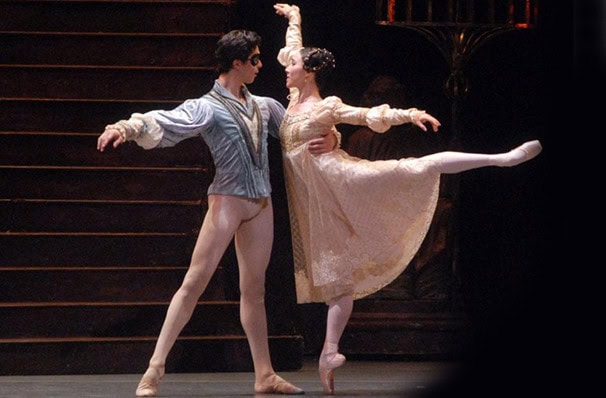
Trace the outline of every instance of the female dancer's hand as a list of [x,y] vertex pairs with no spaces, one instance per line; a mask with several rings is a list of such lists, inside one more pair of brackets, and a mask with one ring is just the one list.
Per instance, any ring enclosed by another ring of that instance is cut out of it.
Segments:
[[288,4],[284,3],[276,3],[274,6],[275,11],[276,9],[276,14],[280,15],[286,18],[288,18],[291,11],[291,10],[296,9],[294,8],[298,6],[292,6]]
[[420,128],[424,131],[427,131],[427,127],[424,125],[427,123],[431,125],[433,132],[437,132],[441,124],[436,118],[429,114],[424,111],[412,111],[411,120],[412,123]]

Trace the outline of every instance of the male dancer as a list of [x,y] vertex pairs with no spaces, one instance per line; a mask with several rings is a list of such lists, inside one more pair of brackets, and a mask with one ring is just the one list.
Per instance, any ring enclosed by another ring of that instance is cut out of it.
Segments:
[[[226,34],[218,41],[215,54],[218,62],[219,76],[210,92],[200,98],[187,100],[171,111],[157,110],[141,114],[135,113],[128,119],[107,126],[98,139],[97,149],[103,152],[110,143],[115,148],[130,139],[146,149],[172,146],[184,139],[201,135],[212,153],[216,170],[214,179],[208,190],[208,208],[192,256],[190,265],[181,286],[172,298],[148,368],[137,387],[136,397],[156,396],[160,379],[163,377],[167,355],[192,314],[229,243],[234,237],[239,269],[241,295],[240,306],[241,322],[249,343],[254,366],[256,393],[277,394],[303,394],[303,390],[286,381],[275,373],[270,358],[265,303],[265,275],[270,256],[273,238],[273,214],[269,176],[267,145],[267,134],[277,137],[285,109],[276,99],[252,95],[245,86],[254,81],[262,65],[259,47],[262,39],[256,32],[235,30]],[[331,133],[309,144],[311,154],[320,154],[332,150],[336,144],[336,137]]]

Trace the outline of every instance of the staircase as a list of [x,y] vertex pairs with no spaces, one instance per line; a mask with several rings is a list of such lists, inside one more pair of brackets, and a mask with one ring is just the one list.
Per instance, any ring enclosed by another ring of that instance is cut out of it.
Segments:
[[[189,139],[172,148],[146,151],[131,143],[103,153],[96,151],[96,140],[106,124],[152,109],[171,109],[187,98],[199,97],[211,87],[214,79],[214,47],[217,39],[231,27],[235,1],[87,0],[0,1],[0,243],[0,375],[141,373],[146,368],[169,301],[184,276],[207,204],[205,191],[213,176],[212,159],[202,140]],[[220,264],[194,314],[168,357],[166,372],[252,371],[250,353],[239,319],[237,264],[231,248]],[[284,311],[283,296],[289,294],[288,302],[295,302],[291,288],[275,282],[270,289],[284,288],[267,298],[271,354],[276,370],[296,370],[302,366],[303,338],[295,332],[290,311]]]

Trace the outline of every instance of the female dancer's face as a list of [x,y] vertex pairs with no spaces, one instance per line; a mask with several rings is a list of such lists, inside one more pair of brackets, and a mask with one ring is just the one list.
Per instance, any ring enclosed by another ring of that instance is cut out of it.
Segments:
[[286,88],[301,88],[304,84],[306,75],[310,72],[306,72],[303,68],[303,62],[299,51],[297,51],[292,54],[290,58],[289,63],[285,69],[286,75]]

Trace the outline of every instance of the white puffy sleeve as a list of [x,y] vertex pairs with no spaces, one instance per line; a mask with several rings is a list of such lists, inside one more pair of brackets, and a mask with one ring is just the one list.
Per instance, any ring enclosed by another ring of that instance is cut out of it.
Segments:
[[404,109],[392,108],[387,104],[377,106],[369,108],[363,107],[355,107],[343,103],[341,99],[335,96],[329,96],[319,103],[314,114],[314,119],[323,124],[338,124],[342,123],[354,125],[362,125],[367,126],[374,131],[378,133],[382,133],[388,130],[391,126],[409,123],[415,118],[425,112],[414,108]]
[[148,114],[134,113],[131,117],[131,121],[141,125],[140,134],[132,138],[137,144],[145,149],[151,149],[156,147],[161,142],[163,135],[162,129],[152,116]]
[[[301,23],[301,19],[299,7],[292,5],[288,17],[288,26],[286,32],[285,45],[279,52],[277,58],[281,65],[285,67],[288,66],[291,55],[294,51],[299,51],[303,46],[302,42]],[[291,102],[295,101],[298,96],[298,89],[294,88],[290,88],[290,93],[289,98]]]
[[163,134],[162,129],[150,114],[133,113],[129,119],[125,120],[121,120],[114,124],[108,125],[104,128],[113,128],[119,131],[124,141],[135,141],[137,144],[145,149],[151,149],[156,147],[161,142]]
[[279,51],[277,59],[285,68],[287,66],[290,58],[290,54],[294,51],[296,51],[302,48],[301,18],[299,8],[296,6],[292,6],[288,16],[288,25],[285,40],[285,46]]
[[212,109],[204,98],[187,100],[172,110],[155,110],[144,113],[133,113],[129,119],[121,120],[114,124],[106,126],[116,128],[120,133],[125,141],[133,141],[138,145],[146,149],[170,147],[186,139],[197,136],[203,131],[210,128],[214,121]]

